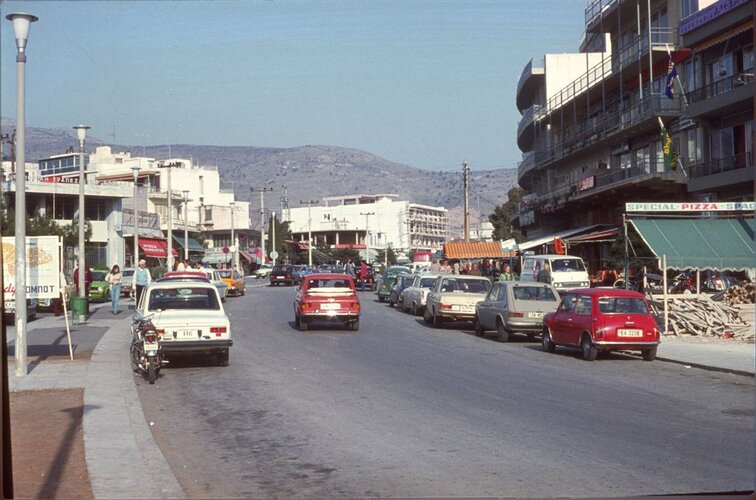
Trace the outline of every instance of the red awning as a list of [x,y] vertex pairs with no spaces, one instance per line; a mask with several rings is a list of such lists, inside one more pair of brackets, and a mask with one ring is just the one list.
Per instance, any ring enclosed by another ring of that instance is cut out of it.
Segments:
[[[163,258],[167,258],[167,245],[166,241],[146,238],[139,238],[139,245],[141,249],[146,257]],[[178,257],[178,251],[174,248],[172,248],[172,257]]]

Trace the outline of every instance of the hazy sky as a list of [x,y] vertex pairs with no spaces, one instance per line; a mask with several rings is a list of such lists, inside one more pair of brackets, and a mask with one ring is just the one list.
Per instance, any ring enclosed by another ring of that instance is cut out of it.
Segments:
[[520,115],[515,106],[516,82],[529,59],[548,53],[576,52],[582,31],[585,0],[414,1],[120,1],[98,2],[74,1],[1,1],[1,111],[4,117],[15,118],[16,78],[13,29],[5,15],[22,10],[41,18],[31,28],[27,53],[27,126],[70,127],[81,122],[92,127],[89,133],[107,142],[130,145],[189,144],[291,147],[309,144],[334,145],[361,149],[393,161],[425,169],[459,169],[465,157],[473,169],[514,168],[520,159],[515,136]]

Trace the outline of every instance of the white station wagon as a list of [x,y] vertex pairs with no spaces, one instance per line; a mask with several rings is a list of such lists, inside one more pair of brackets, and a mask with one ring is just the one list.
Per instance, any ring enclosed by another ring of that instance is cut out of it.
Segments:
[[160,345],[166,356],[176,353],[203,353],[215,355],[220,366],[227,366],[229,361],[229,349],[233,344],[229,318],[225,313],[218,289],[212,284],[203,280],[188,279],[184,280],[170,279],[170,280],[152,282],[144,292],[134,315],[150,316],[160,338]]

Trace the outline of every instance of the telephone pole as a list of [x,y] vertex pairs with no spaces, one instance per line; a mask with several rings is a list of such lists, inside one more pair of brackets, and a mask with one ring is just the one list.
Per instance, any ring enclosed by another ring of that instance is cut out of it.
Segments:
[[365,258],[365,262],[368,262],[370,257],[369,252],[369,244],[368,240],[369,232],[369,216],[374,215],[376,214],[373,212],[361,212],[360,215],[364,215],[366,219],[366,228],[365,243],[366,249]]
[[311,269],[312,265],[312,239],[311,228],[312,224],[311,213],[311,207],[318,204],[318,202],[314,200],[308,200],[306,201],[300,201],[300,204],[308,206],[308,264]]
[[173,208],[172,203],[171,174],[172,168],[181,167],[181,162],[171,162],[167,163],[163,162],[163,163],[158,164],[158,168],[167,168],[167,206],[168,210],[167,215],[168,232],[167,239],[167,251],[166,268],[168,272],[172,271],[173,258],[172,254],[173,250],[173,225],[172,212]]
[[252,193],[260,193],[260,199],[261,233],[261,241],[262,261],[263,265],[266,261],[265,234],[264,204],[264,193],[273,191],[273,188],[260,187],[256,188],[251,188]]
[[467,160],[463,160],[463,173],[464,195],[464,239],[465,243],[469,243],[469,206],[468,185],[469,171],[468,164]]

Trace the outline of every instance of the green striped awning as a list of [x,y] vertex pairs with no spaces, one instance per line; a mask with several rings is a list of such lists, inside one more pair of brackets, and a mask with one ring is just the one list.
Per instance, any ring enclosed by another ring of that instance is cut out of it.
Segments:
[[[190,237],[188,239],[188,248],[190,252],[204,252],[205,250],[204,246],[195,239]],[[173,239],[183,250],[184,246],[184,239],[183,234],[179,236],[173,233]]]
[[667,267],[674,269],[742,270],[756,267],[756,244],[754,240],[754,232],[756,228],[756,219],[629,219],[651,251],[659,258],[666,254]]

